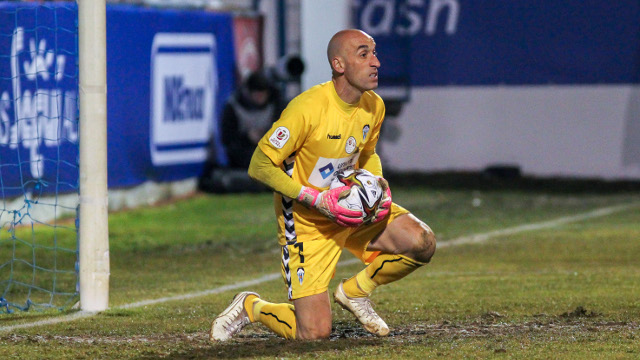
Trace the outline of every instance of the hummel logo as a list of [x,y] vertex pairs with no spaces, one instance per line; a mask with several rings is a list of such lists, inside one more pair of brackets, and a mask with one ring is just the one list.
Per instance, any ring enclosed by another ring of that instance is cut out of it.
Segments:
[[327,139],[341,139],[341,134],[335,135],[327,134]]

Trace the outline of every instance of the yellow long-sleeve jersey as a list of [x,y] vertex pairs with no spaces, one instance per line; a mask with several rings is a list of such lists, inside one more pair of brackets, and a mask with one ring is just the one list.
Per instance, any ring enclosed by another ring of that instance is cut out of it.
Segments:
[[[268,157],[274,166],[278,166],[291,180],[278,174],[277,178],[267,182],[276,192],[274,196],[274,206],[278,220],[279,240],[281,244],[326,238],[346,229],[335,224],[314,209],[308,209],[292,199],[303,185],[321,190],[327,189],[337,170],[357,168],[362,164],[361,154],[366,154],[367,169],[381,175],[380,163],[375,150],[385,112],[384,104],[381,98],[372,91],[365,92],[357,104],[346,104],[336,93],[333,83],[330,81],[313,87],[301,94],[291,101],[278,120],[259,142],[257,153],[261,152]],[[248,172],[259,172],[260,161],[253,161]]]

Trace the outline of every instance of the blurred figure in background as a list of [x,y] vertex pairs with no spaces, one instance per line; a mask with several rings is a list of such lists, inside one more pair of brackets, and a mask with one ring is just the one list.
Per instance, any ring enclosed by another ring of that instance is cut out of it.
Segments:
[[248,76],[241,86],[230,98],[225,106],[222,116],[222,141],[225,147],[227,156],[229,162],[228,167],[235,168],[247,169],[256,146],[261,138],[279,116],[282,110],[277,90],[265,75],[259,72],[255,72]]
[[279,117],[282,110],[282,104],[279,91],[262,72],[254,72],[245,79],[242,84],[227,101],[224,107],[221,119],[221,139],[228,161],[225,166],[218,163],[215,148],[215,140],[211,140],[209,155],[205,168],[199,182],[200,189],[207,192],[221,193],[234,192],[253,192],[265,190],[265,187],[255,182],[248,177],[247,170],[258,142],[264,134]]

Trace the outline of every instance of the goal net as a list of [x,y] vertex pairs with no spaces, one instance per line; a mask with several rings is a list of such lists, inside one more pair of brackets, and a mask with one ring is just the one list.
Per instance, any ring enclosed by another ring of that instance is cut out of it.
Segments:
[[0,277],[0,312],[12,312],[16,309],[26,310],[32,308],[65,308],[78,301],[78,220],[79,196],[78,49],[77,8],[74,2],[62,3],[38,3],[0,2]]

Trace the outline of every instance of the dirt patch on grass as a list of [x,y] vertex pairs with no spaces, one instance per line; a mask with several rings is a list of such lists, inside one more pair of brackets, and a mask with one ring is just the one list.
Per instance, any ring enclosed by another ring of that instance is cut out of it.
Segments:
[[395,330],[391,332],[390,336],[420,336],[422,335],[434,337],[450,336],[463,337],[493,337],[515,336],[527,333],[537,332],[544,333],[577,333],[585,331],[603,331],[614,332],[630,330],[640,330],[639,324],[635,323],[609,322],[588,322],[576,321],[572,322],[557,323],[553,322],[544,323],[536,322],[529,322],[520,324],[498,323],[484,323],[468,324],[444,323],[435,325],[431,324],[417,324]]
[[637,338],[640,333],[640,324],[635,322],[594,321],[590,318],[575,320],[566,320],[555,316],[544,321],[535,321],[520,323],[503,323],[499,314],[487,314],[474,321],[462,323],[445,321],[437,324],[429,323],[414,323],[399,327],[393,327],[389,337],[380,338],[368,333],[356,321],[336,322],[329,340],[311,341],[286,341],[271,334],[263,327],[249,327],[230,342],[214,344],[207,342],[197,345],[187,351],[173,354],[171,358],[227,358],[231,359],[261,357],[265,358],[298,357],[308,357],[312,354],[319,358],[338,358],[342,351],[350,352],[357,348],[360,353],[393,354],[397,346],[408,346],[430,348],[436,347],[442,343],[456,343],[479,340],[487,344],[491,352],[497,353],[508,352],[501,344],[506,339],[525,339],[529,342],[547,343],[549,339],[583,339],[596,334],[627,334],[626,337]]
[[[342,339],[365,339],[392,340],[396,338],[425,336],[430,338],[449,337],[471,337],[514,336],[531,332],[557,333],[569,332],[573,333],[598,331],[607,332],[634,331],[640,332],[640,323],[634,322],[590,321],[584,319],[577,319],[552,321],[533,321],[521,323],[509,323],[497,321],[493,317],[486,321],[486,317],[496,315],[486,315],[475,321],[464,323],[445,321],[437,324],[423,323],[414,323],[399,327],[393,327],[388,337],[380,338],[369,333],[356,322],[339,322],[335,324],[329,341],[336,341]],[[209,346],[224,345],[224,343],[215,344],[208,341],[208,333],[200,332],[191,334],[164,334],[125,336],[57,335],[23,335],[11,334],[0,337],[0,342],[13,343],[25,342],[38,343],[97,344],[120,344],[177,342],[205,343]],[[248,326],[228,343],[257,343],[269,340],[282,340],[261,325]],[[573,317],[576,315],[567,315],[563,314],[562,317]]]
[[581,306],[578,306],[577,308],[572,311],[569,311],[564,313],[560,315],[561,318],[570,319],[587,318],[591,318],[599,316],[600,314],[596,312],[592,311],[590,311]]
[[408,345],[429,348],[440,345],[480,340],[491,347],[490,351],[497,353],[506,352],[503,342],[511,340],[544,343],[550,339],[588,339],[594,336],[623,336],[630,339],[640,337],[640,323],[608,321],[584,309],[578,308],[572,311],[556,316],[541,315],[533,316],[534,320],[514,323],[508,321],[508,317],[496,312],[489,312],[469,321],[416,322],[400,326],[393,326],[389,337],[380,338],[368,333],[354,320],[336,321],[329,340],[311,341],[288,341],[278,337],[261,325],[249,326],[230,341],[223,343],[209,342],[207,329],[194,333],[171,333],[127,336],[123,335],[97,336],[89,334],[75,335],[10,335],[0,336],[0,344],[32,343],[37,346],[55,349],[86,348],[120,349],[122,355],[135,354],[135,358],[205,359],[210,358],[223,358],[232,359],[262,357],[267,358],[318,356],[337,357],[342,351],[379,352],[384,351],[392,353],[395,347]]
[[52,343],[73,345],[74,344],[105,344],[122,345],[140,343],[182,342],[198,341],[202,334],[172,334],[145,336],[141,335],[131,336],[102,336],[80,335],[75,336],[65,335],[22,335],[13,334],[0,337],[0,341],[4,342],[13,343],[25,342],[43,344]]

